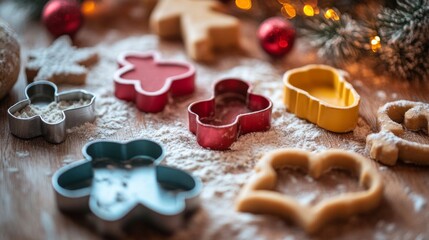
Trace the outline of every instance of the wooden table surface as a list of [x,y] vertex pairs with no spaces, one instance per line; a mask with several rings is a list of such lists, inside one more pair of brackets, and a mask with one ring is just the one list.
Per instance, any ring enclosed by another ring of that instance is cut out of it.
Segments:
[[[51,184],[51,174],[64,164],[63,159],[67,156],[72,156],[77,159],[81,157],[81,147],[85,144],[84,140],[71,136],[62,144],[52,145],[40,138],[29,140],[18,139],[10,134],[7,118],[7,108],[22,98],[26,80],[22,70],[18,81],[8,96],[0,101],[0,143],[0,239],[97,239],[98,235],[67,216],[60,213],[57,209]],[[429,239],[429,213],[426,201],[429,197],[429,168],[402,164],[387,169],[374,162],[385,182],[385,194],[381,206],[371,214],[360,215],[354,227],[338,227],[337,231],[324,232],[319,235],[311,236],[301,233],[294,235],[297,239],[308,238],[321,239],[325,238],[370,239]],[[350,73],[352,83],[361,96],[360,116],[368,124],[373,132],[377,131],[376,120],[376,110],[388,101],[400,99],[429,102],[429,82],[407,82],[386,76],[379,76],[362,62],[351,64],[346,68]],[[79,46],[93,46],[108,41],[112,42],[133,35],[148,34],[147,21],[143,18],[131,18],[124,16],[118,18],[111,18],[102,24],[86,24],[73,41]],[[283,59],[275,61],[268,58],[257,46],[255,31],[258,23],[243,21],[243,54],[247,57],[271,62],[279,72],[309,63],[319,62],[311,51],[303,51],[305,43],[299,40],[294,51]],[[28,49],[47,45],[51,40],[41,24],[34,22],[17,22],[14,26],[17,30],[22,45],[23,57]],[[429,139],[426,133],[409,133],[406,138],[429,144]],[[416,212],[410,193],[420,195],[421,210]],[[332,147],[340,141],[327,133],[319,139],[329,142]],[[112,138],[124,139],[130,135],[129,131],[118,131]],[[381,224],[390,224],[382,234],[374,234],[375,228]],[[115,29],[114,37],[106,38],[109,29]],[[175,237],[152,234],[154,238]],[[181,121],[186,122],[186,113]],[[6,20],[13,15],[5,15]],[[345,134],[344,140],[351,136]],[[221,63],[215,61],[214,66]],[[269,233],[269,229],[264,230]]]

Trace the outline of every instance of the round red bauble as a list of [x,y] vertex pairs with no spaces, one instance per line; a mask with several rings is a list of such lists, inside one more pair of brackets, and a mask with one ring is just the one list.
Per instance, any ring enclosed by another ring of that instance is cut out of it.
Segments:
[[258,33],[258,37],[261,45],[264,50],[269,54],[274,57],[279,57],[283,56],[288,53],[292,49],[296,36],[296,32],[294,27],[292,23],[280,17],[273,17],[266,20],[259,26]]
[[72,36],[78,31],[82,24],[83,19],[82,17],[80,5],[76,0],[50,0],[45,6],[43,10],[42,20],[49,32],[56,37],[63,35],[67,35]]

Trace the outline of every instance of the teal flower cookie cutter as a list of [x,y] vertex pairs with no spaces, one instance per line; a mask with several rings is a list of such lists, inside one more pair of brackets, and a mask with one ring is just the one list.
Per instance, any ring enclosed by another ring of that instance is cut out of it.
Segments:
[[170,232],[182,227],[188,215],[199,207],[199,194],[202,188],[202,183],[199,179],[186,172],[176,168],[158,165],[165,157],[165,151],[161,145],[153,141],[145,139],[139,139],[123,143],[100,140],[91,142],[85,145],[82,150],[85,159],[66,166],[58,170],[52,177],[52,184],[56,194],[57,204],[60,210],[66,213],[84,213],[91,212],[97,217],[95,223],[98,230],[107,235],[121,235],[126,226],[134,222],[143,222],[163,231]]

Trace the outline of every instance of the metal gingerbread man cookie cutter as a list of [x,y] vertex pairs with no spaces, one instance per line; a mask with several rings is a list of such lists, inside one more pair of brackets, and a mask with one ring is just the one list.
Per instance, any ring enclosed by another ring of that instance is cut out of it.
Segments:
[[271,122],[272,102],[264,96],[253,93],[251,85],[247,82],[240,79],[230,78],[220,80],[214,84],[214,95],[209,99],[197,101],[189,105],[188,110],[189,130],[196,135],[198,144],[203,147],[214,150],[227,150],[237,140],[239,136],[248,133],[266,131],[271,128]]
[[[78,90],[66,91],[59,93],[57,87],[54,83],[47,81],[38,81],[30,84],[25,88],[26,99],[20,101],[9,108],[8,113],[9,127],[12,134],[20,138],[28,139],[40,136],[43,136],[49,143],[60,143],[64,141],[66,137],[66,130],[69,128],[80,125],[86,122],[92,122],[96,119],[95,112],[95,95],[84,90]],[[14,115],[31,104],[39,106],[46,106],[54,102],[58,103],[61,101],[86,101],[87,103],[77,107],[72,106],[66,109],[61,110],[61,120],[56,122],[47,122],[42,116],[37,114],[30,117],[21,117]]]
[[202,188],[202,183],[199,179],[186,172],[176,168],[158,165],[165,157],[165,151],[161,145],[153,141],[145,139],[139,139],[123,143],[112,141],[97,140],[85,145],[82,150],[85,159],[66,166],[58,170],[52,177],[52,184],[56,194],[57,203],[60,210],[71,213],[80,212],[85,213],[91,211],[96,217],[95,223],[98,230],[103,233],[114,236],[121,235],[128,225],[134,222],[143,222],[163,231],[170,232],[182,227],[187,216],[199,207],[199,194]]

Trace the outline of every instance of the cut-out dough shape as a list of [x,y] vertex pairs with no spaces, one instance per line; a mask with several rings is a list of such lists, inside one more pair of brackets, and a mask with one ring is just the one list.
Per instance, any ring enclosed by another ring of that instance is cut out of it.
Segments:
[[[429,104],[419,102],[415,102],[403,100],[392,102],[390,102],[381,107],[378,111],[377,115],[380,132],[368,135],[367,138],[367,147],[370,151],[370,157],[386,165],[395,165],[399,158],[404,162],[425,165],[429,165],[429,145],[411,141],[401,138],[401,136],[407,129],[412,131],[429,130]],[[401,123],[403,123],[406,128],[405,130]]]
[[172,97],[177,97],[192,93],[195,87],[195,68],[191,64],[175,61],[160,60],[159,54],[155,52],[126,52],[119,55],[117,60],[120,67],[114,74],[115,90],[115,96],[120,99],[135,102],[138,109],[142,111],[154,113],[162,111],[168,102],[168,94],[170,93]]
[[245,81],[238,79],[224,79],[217,82],[214,87],[214,94],[212,98],[205,100],[192,103],[188,108],[189,130],[196,135],[198,144],[205,148],[216,150],[227,150],[240,135],[252,132],[267,131],[271,126],[271,122],[272,102],[267,98],[263,96],[251,93],[251,86]]
[[218,11],[222,8],[221,4],[215,1],[207,0],[202,1],[192,0],[160,0],[150,18],[150,25],[153,31],[162,38],[177,38],[181,36],[185,44],[187,54],[192,58],[199,61],[209,61],[214,59],[214,50],[228,48],[239,45],[239,22],[235,17],[229,16]]
[[358,119],[359,109],[360,97],[351,84],[345,81],[344,76],[346,74],[334,68],[324,65],[308,65],[303,67],[290,70],[286,72],[283,78],[284,84],[284,102],[288,110],[299,117],[307,120],[329,131],[341,133],[351,131],[355,128]]
[[[311,153],[306,151],[295,149],[280,149],[267,154],[258,162],[255,168],[256,173],[243,188],[236,202],[236,208],[238,211],[247,212],[258,214],[272,214],[292,220],[310,233],[316,232],[324,225],[330,221],[336,219],[349,217],[356,214],[370,211],[378,206],[383,194],[383,186],[381,178],[369,161],[360,155],[342,150],[330,150],[320,153]],[[310,176],[317,179],[325,172],[333,168],[345,168],[356,172],[359,177],[359,183],[368,190],[363,191],[346,193],[327,199],[325,199],[313,206],[305,205],[300,204],[293,196],[287,196],[274,190],[276,185],[277,179],[276,169],[280,169],[286,166],[297,167],[302,168],[307,170]]]
[[80,85],[85,83],[87,72],[86,66],[87,67],[93,64],[98,60],[98,56],[95,50],[87,48],[76,48],[71,45],[71,39],[67,36],[61,36],[56,40],[47,48],[31,50],[28,56],[28,61],[26,68],[27,81],[29,82],[41,80],[47,80],[57,84],[69,84]]

